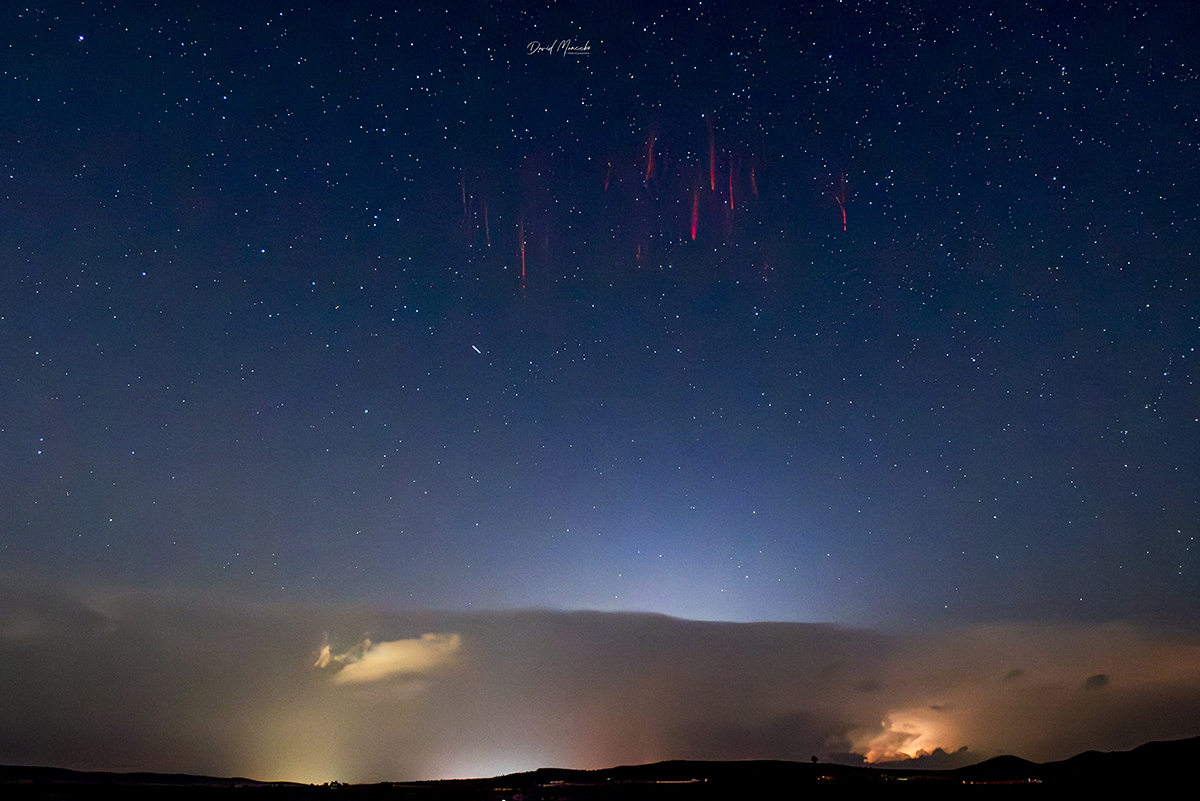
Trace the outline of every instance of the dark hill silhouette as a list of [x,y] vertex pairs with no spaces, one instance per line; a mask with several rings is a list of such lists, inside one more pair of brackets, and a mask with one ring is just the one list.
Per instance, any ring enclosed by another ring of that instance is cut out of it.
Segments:
[[1088,751],[1059,762],[1048,763],[1041,766],[1047,783],[1084,783],[1110,785],[1115,783],[1156,784],[1163,782],[1187,781],[1200,755],[1200,737],[1182,740],[1147,743],[1127,752],[1106,752]]
[[292,799],[329,798],[330,791],[360,799],[411,799],[415,801],[488,801],[517,798],[561,801],[612,799],[703,799],[802,791],[808,796],[843,795],[848,786],[872,785],[872,791],[893,794],[919,793],[922,797],[960,794],[984,783],[1003,793],[1027,793],[1038,787],[1050,790],[1070,789],[1173,787],[1187,782],[1200,760],[1200,737],[1181,740],[1149,743],[1127,752],[1086,752],[1059,762],[1036,763],[1013,756],[1001,756],[955,770],[929,770],[778,761],[674,761],[591,770],[551,768],[484,779],[354,785],[314,785],[170,774],[81,772],[45,767],[0,767],[0,790],[6,798],[102,799],[117,793],[121,799],[153,799],[169,788],[173,798],[194,799],[235,796],[240,799]]
[[969,781],[989,781],[1012,780],[1018,777],[1029,778],[1040,777],[1042,765],[1011,755],[1005,755],[983,761],[977,764],[956,769],[951,771],[954,775]]

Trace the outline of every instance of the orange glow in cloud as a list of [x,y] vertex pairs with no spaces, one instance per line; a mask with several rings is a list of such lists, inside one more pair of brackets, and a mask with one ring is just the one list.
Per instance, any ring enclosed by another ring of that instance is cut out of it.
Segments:
[[950,742],[951,728],[941,712],[930,707],[908,709],[891,713],[880,723],[884,731],[863,735],[855,740],[855,750],[862,753],[870,763],[904,760],[929,754],[939,747],[948,752],[956,750],[962,743]]
[[[1085,750],[1127,750],[1146,742],[1195,736],[1200,718],[1200,633],[1167,632],[1125,624],[1000,624],[967,626],[922,634],[884,633],[818,624],[734,624],[625,613],[577,612],[411,612],[300,604],[259,604],[111,590],[106,595],[12,587],[0,580],[0,680],[19,690],[5,697],[10,729],[40,734],[10,741],[11,759],[32,765],[69,757],[82,766],[127,766],[130,739],[145,743],[137,765],[147,770],[309,781],[399,781],[529,770],[548,765],[589,768],[673,759],[826,759],[855,754],[875,762],[909,759],[943,750],[952,758],[929,763],[977,761],[1005,753],[1040,762],[1067,758]],[[311,651],[313,631],[355,632],[344,646]],[[46,682],[47,665],[65,666],[64,681]],[[74,737],[81,745],[72,756],[59,756]],[[699,600],[687,599],[694,619],[704,612]],[[139,704],[130,704],[129,686],[137,686]]]

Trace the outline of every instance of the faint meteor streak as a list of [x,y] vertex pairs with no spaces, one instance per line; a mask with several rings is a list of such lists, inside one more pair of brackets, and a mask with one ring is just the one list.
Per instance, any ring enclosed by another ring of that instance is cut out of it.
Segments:
[[714,134],[711,117],[706,117],[709,151],[710,191],[715,191],[715,151]]
[[519,221],[518,231],[519,237],[519,243],[521,258],[521,291],[523,295],[525,291],[526,267],[526,247],[523,220],[523,216]]
[[656,138],[656,132],[652,128],[649,135],[647,147],[647,166],[644,181],[644,185],[648,185],[648,182],[652,176],[654,168],[654,146]]

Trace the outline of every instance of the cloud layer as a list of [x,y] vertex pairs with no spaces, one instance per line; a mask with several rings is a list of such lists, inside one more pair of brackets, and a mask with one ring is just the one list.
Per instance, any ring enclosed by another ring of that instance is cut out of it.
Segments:
[[1043,762],[1088,749],[1124,749],[1145,741],[1195,735],[1200,713],[1200,640],[1191,635],[1156,633],[1121,624],[1082,626],[1014,624],[973,627],[931,635],[902,636],[820,625],[703,623],[656,616],[578,612],[405,613],[329,607],[240,605],[206,598],[107,592],[86,596],[38,590],[10,582],[0,587],[0,681],[8,690],[0,698],[0,762],[103,769],[180,771],[313,781],[359,781],[495,774],[543,766],[597,767],[672,758],[893,759],[923,754],[946,765],[1008,752]]

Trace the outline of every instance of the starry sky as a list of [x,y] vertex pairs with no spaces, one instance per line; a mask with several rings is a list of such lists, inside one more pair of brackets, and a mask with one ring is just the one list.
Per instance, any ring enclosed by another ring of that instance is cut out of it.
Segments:
[[663,758],[892,758],[1016,752],[1033,759],[1199,733],[1200,487],[1200,20],[1187,2],[907,2],[473,3],[458,8],[365,2],[116,2],[6,6],[0,24],[0,633],[6,685],[25,689],[0,703],[0,762],[345,780],[481,775],[553,764],[586,767]]

